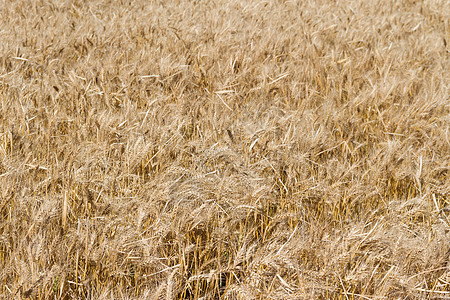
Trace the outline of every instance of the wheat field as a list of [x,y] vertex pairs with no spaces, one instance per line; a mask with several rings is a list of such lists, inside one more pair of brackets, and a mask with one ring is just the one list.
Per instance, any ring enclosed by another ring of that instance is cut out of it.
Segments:
[[444,0],[374,1],[352,0],[283,1],[217,0],[210,1],[0,0],[0,299],[450,299],[450,2]]

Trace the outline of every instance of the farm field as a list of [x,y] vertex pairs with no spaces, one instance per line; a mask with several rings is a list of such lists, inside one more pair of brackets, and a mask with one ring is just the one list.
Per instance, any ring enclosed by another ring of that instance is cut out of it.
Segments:
[[377,1],[282,1],[216,0],[210,1],[0,0],[0,299],[434,299],[450,299],[450,2],[442,0]]

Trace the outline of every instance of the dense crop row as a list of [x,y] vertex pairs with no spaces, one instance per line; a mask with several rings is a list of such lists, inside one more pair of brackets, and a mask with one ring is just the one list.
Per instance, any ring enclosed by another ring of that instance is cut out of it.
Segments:
[[54,1],[0,0],[0,297],[7,299],[327,299],[433,299],[450,297],[450,176],[450,52],[449,1],[274,1],[105,1]]

